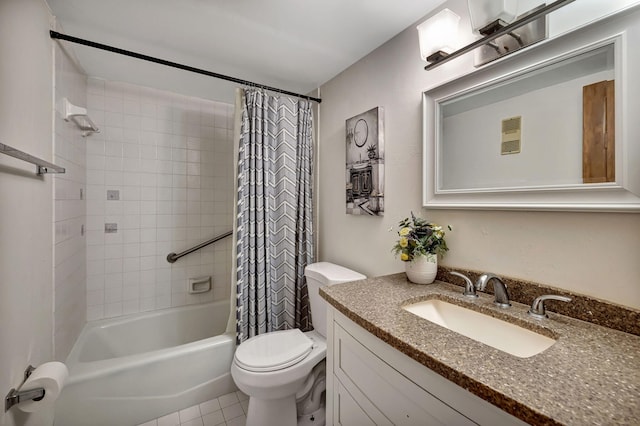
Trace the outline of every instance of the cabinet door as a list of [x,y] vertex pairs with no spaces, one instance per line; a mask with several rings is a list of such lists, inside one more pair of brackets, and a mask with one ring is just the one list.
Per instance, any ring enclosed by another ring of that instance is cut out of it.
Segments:
[[334,351],[335,363],[334,367],[335,375],[347,390],[353,394],[359,392],[388,419],[395,425],[441,425],[445,426],[454,425],[472,425],[476,424],[420,387],[379,358],[365,347],[339,325],[334,324]]
[[[334,391],[333,395],[334,401],[334,409],[333,418],[336,425],[345,426],[365,426],[390,425],[392,424],[381,415],[375,408],[370,406],[370,402],[365,400],[359,402],[364,402],[365,407],[362,407],[356,400],[344,387],[336,378],[334,386]],[[370,413],[375,418],[377,417],[376,421],[370,417]]]

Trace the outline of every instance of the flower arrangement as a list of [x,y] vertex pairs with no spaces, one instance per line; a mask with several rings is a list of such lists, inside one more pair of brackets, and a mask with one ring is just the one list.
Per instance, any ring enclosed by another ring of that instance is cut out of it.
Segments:
[[[400,254],[400,261],[409,262],[419,256],[427,256],[428,254],[443,255],[448,249],[445,239],[445,233],[441,226],[418,217],[411,213],[411,219],[407,218],[403,219],[399,223],[400,228],[398,232],[399,238],[392,250],[396,255]],[[451,231],[451,226],[446,227]]]
[[376,157],[376,146],[375,146],[371,144],[366,148],[367,152],[368,158],[373,159]]

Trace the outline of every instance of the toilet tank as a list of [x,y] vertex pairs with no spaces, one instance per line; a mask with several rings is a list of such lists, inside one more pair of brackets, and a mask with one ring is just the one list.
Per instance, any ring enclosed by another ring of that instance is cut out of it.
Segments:
[[308,290],[313,325],[315,330],[326,338],[326,302],[319,294],[320,287],[358,280],[365,279],[364,275],[344,267],[327,262],[321,262],[308,265],[305,269],[305,274]]

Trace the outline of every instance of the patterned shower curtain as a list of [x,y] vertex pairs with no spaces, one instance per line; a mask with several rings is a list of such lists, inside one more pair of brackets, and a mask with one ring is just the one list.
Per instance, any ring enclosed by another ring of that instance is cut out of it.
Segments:
[[238,162],[237,249],[237,302],[236,323],[238,343],[261,333],[291,328],[310,329],[310,320],[307,290],[303,268],[314,261],[312,194],[312,112],[310,102],[286,97],[276,97],[259,90],[244,90],[244,98]]

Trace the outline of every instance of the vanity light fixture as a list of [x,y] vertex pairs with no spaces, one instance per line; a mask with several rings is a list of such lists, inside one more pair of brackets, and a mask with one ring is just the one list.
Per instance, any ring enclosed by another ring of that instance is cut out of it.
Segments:
[[543,3],[539,6],[516,17],[515,21],[509,22],[516,12],[517,0],[468,0],[469,11],[474,32],[479,32],[483,37],[455,51],[437,58],[432,58],[429,64],[425,66],[425,70],[430,70],[457,57],[477,49],[474,66],[480,66],[547,38],[547,28],[546,15],[576,0],[557,0],[548,4]]
[[491,34],[509,24],[516,16],[518,0],[468,0],[468,6],[470,19],[473,31],[484,36]]
[[417,26],[419,37],[420,51],[422,59],[431,63],[442,59],[455,50],[457,37],[458,25],[461,18],[449,9],[444,9],[438,13]]

